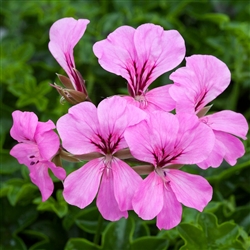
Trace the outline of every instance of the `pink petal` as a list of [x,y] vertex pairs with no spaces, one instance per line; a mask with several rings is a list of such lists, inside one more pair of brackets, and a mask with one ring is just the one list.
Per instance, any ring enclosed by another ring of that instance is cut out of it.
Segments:
[[[73,18],[62,18],[53,24],[50,29],[50,36],[49,49],[51,53],[57,61],[65,71],[71,79],[74,85],[74,78],[72,78],[72,74],[74,74],[71,69],[75,68],[75,64],[73,54],[73,49],[83,35],[89,22],[90,21],[86,19],[82,19],[76,20]],[[74,87],[79,90],[76,86]]]
[[184,40],[177,30],[172,30],[164,31],[162,27],[157,25],[151,24],[143,24],[136,29],[134,36],[134,42],[138,58],[138,60],[136,63],[138,68],[138,72],[142,74],[142,82],[145,81],[145,83],[143,91],[145,91],[152,82],[158,77],[164,73],[172,69],[181,63],[185,55],[185,47]]
[[164,196],[164,202],[163,207],[159,214],[157,216],[157,220],[156,224],[159,229],[163,229],[168,230],[176,226],[180,223],[182,215],[182,206],[178,200],[177,200],[175,195],[171,189],[168,184],[168,188],[164,188],[163,194]]
[[[102,101],[98,106],[98,111],[97,111],[100,124],[100,129],[102,137],[106,140],[110,141],[111,145],[116,143],[119,138],[121,139],[126,128],[129,126],[136,124],[142,120],[145,119],[146,115],[143,111],[131,105],[128,105],[126,101],[121,97],[117,96],[113,96]],[[123,144],[118,144],[115,151],[122,148],[128,146]]]
[[159,110],[170,111],[174,109],[175,107],[175,102],[171,97],[169,93],[169,89],[171,86],[172,85],[168,85],[156,88],[155,88],[146,93],[146,99],[148,103],[148,106],[153,106],[151,107],[147,107],[151,110]]
[[105,166],[102,159],[94,159],[84,165],[84,166],[68,175],[64,182],[64,189],[63,194],[64,198],[69,204],[74,205],[82,209],[91,203],[94,199],[97,193],[102,175],[102,170]]
[[133,198],[132,202],[134,210],[139,216],[140,217],[145,220],[150,220],[157,216],[162,209],[163,208],[164,198],[164,185],[163,181],[160,176],[154,172],[152,172],[142,181]]
[[16,140],[19,142],[22,142],[26,140],[30,140],[33,141],[36,130],[37,125],[38,123],[38,119],[36,115],[32,112],[22,112],[17,110],[12,113],[13,121],[13,125],[10,131],[11,136]]
[[107,70],[123,77],[127,80],[133,93],[130,93],[134,96],[146,91],[147,87],[160,75],[174,68],[183,60],[185,53],[185,49],[184,40],[178,32],[173,30],[168,31],[164,31],[162,27],[152,24],[145,24],[138,27],[136,30],[128,26],[122,26],[109,35],[107,39],[101,41],[96,43],[93,48],[95,55],[99,58],[99,62],[102,67]]
[[198,166],[203,169],[208,169],[206,168],[211,167],[216,168],[220,166],[223,160],[225,153],[225,147],[223,143],[216,139],[214,147],[212,151],[209,155],[207,159],[199,163],[197,163]]
[[[39,122],[37,127],[37,131],[35,137],[36,142],[38,146],[39,151],[42,158],[47,160],[51,160],[58,150],[60,145],[60,141],[58,135],[51,129],[55,127],[55,125],[50,121],[46,122],[48,123],[43,123]],[[51,127],[50,130],[49,129],[48,131],[49,127]]]
[[155,156],[159,159],[165,157],[165,153],[173,150],[179,126],[177,118],[172,114],[166,112],[160,111],[152,113],[147,122],[142,122],[134,126],[127,129],[124,136],[129,146],[131,152],[134,157],[142,161],[150,162],[155,165],[157,164]]
[[94,54],[98,57],[98,61],[101,66],[106,70],[121,76],[128,80],[128,82],[131,82],[128,67],[132,67],[133,63],[136,59],[137,55],[134,46],[134,41],[133,43],[135,29],[131,27],[127,26],[121,26],[115,30],[115,31],[108,35],[107,39],[105,39],[94,44],[93,48]]
[[178,134],[178,138],[176,146],[176,152],[171,153],[175,156],[171,163],[182,164],[195,164],[202,161],[206,159],[213,149],[214,148],[215,138],[213,131],[209,127],[203,123],[198,121],[198,119],[195,115],[183,114],[179,114],[177,115],[180,124],[180,128]]
[[225,153],[224,157],[227,162],[231,165],[233,166],[234,165],[237,163],[237,159],[241,157],[245,154],[245,151],[243,143],[237,138],[232,135],[222,132],[218,131],[214,131],[215,137],[216,135],[216,140],[217,140],[224,144]]
[[103,174],[98,194],[97,199],[97,206],[99,210],[103,217],[107,220],[116,221],[123,217],[127,218],[128,216],[128,212],[126,211],[121,211],[118,204],[114,194],[114,179],[113,172],[108,169],[106,169],[103,173]]
[[40,162],[32,166],[30,174],[31,181],[38,187],[41,193],[42,197],[42,201],[46,201],[51,195],[53,193],[54,187],[53,181],[49,175],[48,170],[48,162],[44,161],[46,162]]
[[91,142],[98,142],[98,138],[97,138],[99,123],[97,116],[97,112],[96,108],[92,103],[88,102],[84,102],[74,106],[69,109],[69,113],[61,117],[57,122],[57,129],[59,133],[62,140],[62,144],[65,149],[74,154],[84,154],[94,152],[98,152],[98,148]]
[[242,114],[238,113],[228,110],[223,110],[225,111],[218,112],[211,115],[207,115],[207,116],[201,118],[201,120],[211,127],[213,130],[225,132],[241,137],[243,139],[247,139],[246,135],[248,131],[248,124],[245,118]]
[[48,162],[47,165],[48,167],[59,180],[64,180],[66,177],[66,172],[62,167],[58,167],[52,162]]
[[115,198],[121,211],[132,210],[132,199],[134,195],[134,194],[142,180],[142,178],[128,165],[124,162],[117,158],[113,158],[112,161],[112,169],[114,181],[114,192]]
[[[185,99],[189,103],[191,98],[193,106],[194,111],[200,111],[206,104],[213,100],[227,88],[230,82],[231,75],[229,70],[227,66],[221,61],[214,56],[204,55],[194,55],[186,58],[186,67],[178,69],[170,75],[170,79],[174,81],[175,85],[179,87],[185,88],[186,93],[186,97],[183,101],[184,96],[183,93],[179,97],[177,93],[178,90],[174,88],[170,88],[170,93],[173,98],[178,104],[181,99],[181,104],[185,106]],[[177,105],[177,112],[181,108],[180,105]]]
[[31,171],[32,167],[31,163],[33,158],[30,158],[30,156],[35,156],[39,158],[39,153],[37,145],[34,143],[20,143],[16,145],[10,150],[10,155],[11,155],[17,159],[20,164],[23,164],[26,165]]
[[178,201],[188,207],[194,208],[201,212],[208,203],[211,200],[213,191],[212,188],[205,178],[202,177],[197,175],[189,174],[179,170],[172,169],[167,171],[167,177],[170,181],[170,185]]

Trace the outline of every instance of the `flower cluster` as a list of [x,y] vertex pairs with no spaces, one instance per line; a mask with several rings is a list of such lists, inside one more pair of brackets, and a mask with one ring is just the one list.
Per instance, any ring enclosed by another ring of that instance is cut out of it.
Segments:
[[[31,180],[40,189],[43,201],[49,198],[53,191],[53,183],[48,173],[48,167],[57,178],[63,181],[63,194],[65,201],[82,209],[89,205],[96,198],[97,207],[104,218],[113,221],[128,217],[128,210],[134,210],[143,220],[150,220],[156,217],[158,229],[171,229],[180,223],[183,205],[202,211],[212,197],[212,188],[205,178],[179,170],[185,164],[194,164],[203,169],[219,167],[224,159],[232,166],[245,153],[243,144],[239,138],[246,139],[248,124],[243,115],[227,110],[207,115],[212,105],[206,106],[225,90],[230,82],[230,72],[226,65],[214,56],[206,55],[193,55],[186,58],[186,66],[179,68],[169,76],[173,83],[149,90],[150,85],[156,78],[178,66],[185,58],[185,44],[181,35],[175,30],[165,31],[162,27],[152,24],[144,24],[135,29],[128,26],[119,27],[105,39],[94,44],[93,50],[100,64],[105,70],[121,76],[127,80],[128,95],[108,97],[95,106],[89,97],[84,79],[76,68],[73,55],[73,49],[84,33],[89,21],[82,19],[64,18],[54,23],[50,30],[49,50],[69,77],[57,75],[64,86],[53,85],[62,97],[73,105],[57,122],[56,126],[50,121],[41,123],[33,112],[13,111],[14,124],[11,130],[11,136],[20,143],[12,148],[10,154],[18,159],[19,163],[24,164],[29,168]],[[66,176],[65,170],[54,161],[58,157],[88,161],[83,166]],[[58,135],[52,130],[56,128],[62,142],[61,147]]]

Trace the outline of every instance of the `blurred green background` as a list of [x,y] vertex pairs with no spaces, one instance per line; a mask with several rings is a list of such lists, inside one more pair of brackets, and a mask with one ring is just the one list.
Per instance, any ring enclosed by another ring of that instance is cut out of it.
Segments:
[[[164,0],[152,1],[124,0],[99,1],[95,0],[83,1],[74,0],[52,1],[47,0],[35,1],[22,1],[2,0],[0,13],[1,51],[1,72],[0,76],[1,86],[1,131],[0,146],[1,154],[1,186],[0,249],[7,250],[53,250],[112,249],[116,250],[187,249],[191,250],[224,249],[249,249],[250,245],[249,235],[250,231],[250,143],[245,140],[246,154],[238,162],[236,166],[231,167],[224,163],[217,169],[200,170],[194,166],[185,167],[186,171],[199,174],[207,178],[214,188],[213,200],[202,214],[192,209],[184,208],[183,220],[179,226],[169,231],[159,231],[155,225],[155,220],[143,222],[132,211],[128,220],[123,219],[117,222],[101,221],[94,203],[83,210],[67,205],[62,197],[62,183],[55,181],[55,192],[48,201],[42,203],[38,189],[30,181],[26,167],[18,164],[16,160],[9,155],[9,150],[17,143],[8,135],[12,124],[11,113],[16,109],[36,112],[41,121],[56,120],[67,111],[69,104],[61,105],[58,93],[48,83],[59,82],[55,73],[65,74],[48,50],[49,28],[57,20],[64,17],[84,18],[90,20],[87,30],[74,51],[76,66],[86,81],[87,88],[91,99],[97,104],[104,98],[119,93],[126,93],[126,83],[124,79],[103,70],[99,65],[92,51],[92,47],[95,42],[106,38],[108,34],[123,24],[136,27],[144,23],[152,23],[160,25],[165,29],[177,29],[186,40],[187,56],[194,54],[208,54],[216,56],[227,64],[232,74],[231,85],[213,103],[212,112],[227,109],[242,113],[250,121],[250,42],[250,1],[204,1],[191,1],[187,0],[171,1]],[[155,87],[172,82],[168,78],[170,72],[158,78],[150,87]],[[72,164],[64,164],[68,172],[78,167]]]

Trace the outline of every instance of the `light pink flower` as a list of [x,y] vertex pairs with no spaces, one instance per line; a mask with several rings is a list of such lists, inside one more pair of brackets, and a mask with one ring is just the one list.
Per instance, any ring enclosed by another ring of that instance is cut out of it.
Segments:
[[64,148],[74,155],[81,155],[96,152],[100,154],[99,158],[94,159],[85,164],[84,166],[68,175],[64,182],[64,188],[63,195],[66,201],[70,204],[83,208],[90,204],[97,195],[97,206],[99,210],[104,218],[113,221],[128,216],[127,210],[132,209],[131,201],[135,190],[142,179],[130,166],[115,156],[116,152],[128,147],[123,135],[128,126],[134,125],[144,119],[146,115],[143,111],[127,103],[124,99],[118,96],[114,96],[103,100],[96,109],[93,103],[87,102],[81,103],[69,109],[69,113],[60,118],[57,123],[57,127],[62,140]]
[[[159,111],[151,114],[149,119],[131,127],[126,130],[124,135],[133,156],[139,160],[151,163],[154,166],[155,170],[147,176],[139,186],[132,201],[132,204],[135,211],[142,219],[150,220],[157,216],[157,227],[160,229],[170,229],[176,226],[181,221],[182,208],[181,203],[189,207],[202,211],[212,197],[212,188],[207,181],[203,177],[189,174],[177,169],[172,169],[174,164],[194,164],[206,158],[213,148],[214,142],[214,136],[211,130],[205,125],[199,122],[197,117],[193,115],[183,114],[175,116],[175,115]],[[203,134],[208,134],[205,139]]]
[[54,187],[53,182],[49,175],[48,170],[49,168],[58,179],[62,180],[66,177],[66,173],[64,169],[55,165],[51,160],[57,152],[60,144],[59,139],[57,135],[53,130],[55,126],[52,121],[44,122],[39,122],[37,116],[32,112],[27,112],[15,111],[12,113],[13,119],[13,125],[10,131],[12,137],[19,142],[18,144],[11,149],[10,154],[17,159],[20,164],[24,164],[29,168],[31,181],[39,187],[42,197],[43,201],[47,200],[51,195],[53,191]]
[[144,24],[135,29],[129,26],[122,26],[118,28],[105,39],[94,44],[93,49],[94,53],[98,57],[100,65],[106,70],[121,76],[127,80],[129,93],[131,97],[125,97],[128,101],[143,109],[161,109],[168,111],[174,109],[174,103],[169,94],[169,87],[168,85],[160,87],[148,92],[149,85],[157,78],[164,73],[171,70],[179,64],[183,60],[185,53],[185,45],[182,36],[175,30],[166,31],[160,26],[152,24]]
[[[225,64],[214,56],[202,55],[195,55],[186,58],[186,67],[179,68],[169,76],[175,82],[170,89],[170,93],[172,97],[176,102],[176,109],[177,113],[183,112],[196,113],[198,117],[204,106],[214,99],[226,89],[230,82],[230,72]],[[245,140],[248,129],[248,125],[246,120],[243,115],[229,110],[223,111],[201,117],[200,121],[208,125],[214,133],[216,138],[215,145],[212,152],[207,159],[197,165],[202,168],[205,169],[209,167],[219,167],[224,158],[230,165],[235,165],[238,158],[244,155],[245,152],[243,144],[235,135]]]
[[89,22],[90,21],[86,19],[82,19],[76,20],[73,18],[62,18],[54,23],[51,27],[49,33],[50,38],[49,47],[50,52],[65,71],[69,77],[73,85],[75,90],[85,93],[87,96],[87,93],[83,79],[79,75],[76,70],[75,65],[73,54],[73,50],[75,46],[83,35]]

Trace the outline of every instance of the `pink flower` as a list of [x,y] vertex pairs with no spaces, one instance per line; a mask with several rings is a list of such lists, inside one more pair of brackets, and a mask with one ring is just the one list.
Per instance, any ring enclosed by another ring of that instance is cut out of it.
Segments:
[[55,165],[51,160],[58,150],[60,144],[59,139],[56,133],[52,130],[55,126],[52,121],[44,122],[39,122],[37,116],[32,112],[27,112],[15,111],[12,113],[13,119],[13,125],[10,131],[12,137],[19,142],[18,144],[11,149],[10,154],[17,159],[20,164],[24,164],[29,168],[31,181],[38,186],[42,196],[42,201],[47,200],[51,195],[53,191],[54,187],[53,182],[49,175],[48,170],[49,168],[58,179],[62,180],[66,177],[66,173],[64,169]]
[[116,153],[123,149],[128,147],[123,135],[128,126],[134,125],[144,119],[146,115],[143,111],[127,103],[122,97],[115,96],[104,100],[96,107],[91,102],[86,102],[76,105],[69,109],[69,113],[60,118],[57,123],[57,127],[62,140],[63,145],[66,150],[75,155],[89,154],[94,152],[99,153],[99,157],[88,162],[84,166],[68,175],[64,182],[64,188],[63,195],[66,201],[70,204],[83,208],[90,204],[97,194],[97,206],[99,210],[104,218],[113,221],[128,216],[127,210],[132,209],[131,201],[135,190],[141,181],[141,177],[128,165],[120,159],[116,157]]
[[168,85],[157,88],[149,92],[148,89],[149,85],[158,77],[164,73],[171,70],[179,64],[183,60],[185,53],[185,46],[184,41],[180,34],[175,30],[164,31],[162,27],[154,24],[144,24],[135,29],[128,26],[123,26],[118,28],[105,39],[94,44],[93,50],[96,56],[98,57],[100,65],[106,70],[121,76],[127,80],[129,93],[131,97],[125,97],[129,102],[143,109],[151,109],[149,110],[161,109],[168,111],[174,109],[174,103],[169,94],[169,87]]
[[[157,216],[157,227],[160,229],[171,229],[180,223],[182,211],[181,203],[189,207],[202,211],[212,197],[212,188],[206,180],[202,177],[186,173],[180,170],[174,169],[177,166],[172,164],[194,164],[206,158],[213,148],[214,142],[214,136],[211,130],[205,125],[199,122],[197,117],[187,114],[175,115],[159,111],[151,114],[149,119],[138,124],[130,127],[126,130],[124,135],[133,156],[139,160],[151,163],[154,167],[154,171],[149,174],[140,184],[133,198],[132,204],[135,211],[143,220],[150,220]],[[202,136],[207,133],[207,137]]]
[[[225,64],[214,56],[202,55],[194,55],[185,59],[187,62],[186,67],[179,68],[169,76],[175,82],[170,89],[170,94],[176,102],[176,109],[177,113],[184,112],[196,113],[200,117],[207,104],[214,99],[226,89],[230,82],[230,72]],[[224,158],[230,165],[235,165],[238,158],[244,155],[245,151],[243,143],[237,138],[235,136],[245,139],[248,129],[248,125],[246,120],[243,115],[229,110],[225,110],[211,115],[207,115],[200,118],[200,121],[208,125],[214,133],[216,139],[214,148],[207,159],[197,165],[202,168],[205,169],[209,167],[219,167]]]
[[54,23],[51,27],[49,33],[50,37],[49,48],[50,52],[65,71],[69,77],[73,85],[75,90],[85,93],[87,96],[87,93],[84,82],[80,74],[76,71],[74,59],[73,54],[73,50],[75,46],[83,35],[89,22],[90,21],[86,19],[82,19],[76,20],[73,18],[62,18]]

